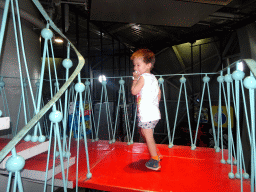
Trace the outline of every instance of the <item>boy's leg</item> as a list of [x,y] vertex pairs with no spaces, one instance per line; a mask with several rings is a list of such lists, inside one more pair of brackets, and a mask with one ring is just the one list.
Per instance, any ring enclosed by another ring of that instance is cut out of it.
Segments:
[[159,160],[160,162],[160,160],[157,154],[157,151],[155,141],[153,135],[153,129],[145,129],[141,128],[143,129],[141,130],[145,138],[151,157],[151,159],[144,165],[148,168],[156,171],[160,169],[161,167]]
[[157,155],[157,151],[155,141],[153,135],[153,129],[146,129],[142,128],[141,131],[145,138],[151,157],[156,157]]
[[141,143],[145,143],[145,137],[142,131],[142,128],[140,127],[138,127],[139,131],[139,136],[140,134],[139,141]]

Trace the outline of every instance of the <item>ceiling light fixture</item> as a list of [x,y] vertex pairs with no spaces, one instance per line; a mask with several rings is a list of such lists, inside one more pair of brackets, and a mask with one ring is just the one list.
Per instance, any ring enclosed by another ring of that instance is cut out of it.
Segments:
[[243,71],[244,69],[244,65],[242,61],[239,61],[237,64],[237,70]]
[[63,43],[63,39],[59,38],[55,38],[55,42],[58,43]]
[[104,75],[100,75],[99,78],[99,82],[102,83],[104,81],[106,81],[106,76]]

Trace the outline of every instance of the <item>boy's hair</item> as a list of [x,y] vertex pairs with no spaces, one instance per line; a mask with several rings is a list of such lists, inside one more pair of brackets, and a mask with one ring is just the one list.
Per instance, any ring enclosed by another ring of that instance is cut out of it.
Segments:
[[140,49],[138,50],[132,54],[131,59],[132,60],[134,60],[136,58],[142,57],[144,62],[147,64],[150,63],[152,64],[151,70],[154,66],[155,62],[155,55],[151,50],[147,49]]

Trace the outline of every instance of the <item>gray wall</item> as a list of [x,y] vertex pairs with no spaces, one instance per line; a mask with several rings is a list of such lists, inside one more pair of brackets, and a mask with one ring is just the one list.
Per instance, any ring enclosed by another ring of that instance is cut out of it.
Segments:
[[[11,130],[16,126],[16,122],[18,111],[18,107],[20,102],[21,92],[20,77],[19,70],[17,53],[14,32],[13,21],[11,15],[9,15],[7,25],[2,52],[1,58],[0,69],[0,75],[4,77],[3,81],[5,82],[5,90],[7,97],[11,118]],[[41,54],[39,37],[40,33],[40,30],[33,30],[34,26],[26,21],[22,19],[22,29],[25,49],[27,58],[27,62],[29,67],[30,78],[34,79],[38,79],[40,76]],[[37,10],[36,12],[30,2],[26,2],[20,3],[25,10],[29,11],[30,14],[38,15]],[[25,123],[23,110],[22,110],[18,127],[19,129],[23,127]],[[21,56],[21,61],[23,77],[26,77],[25,73],[23,56]],[[0,108],[4,113],[3,106],[2,98],[4,97],[0,96]],[[32,84],[35,94],[35,84],[36,80],[32,80]],[[1,21],[3,11],[1,8],[0,13],[0,19]],[[30,104],[32,104],[30,95],[29,100]],[[7,133],[0,132],[1,136]],[[33,112],[33,108],[31,107],[30,111]],[[20,47],[20,55],[22,53]]]

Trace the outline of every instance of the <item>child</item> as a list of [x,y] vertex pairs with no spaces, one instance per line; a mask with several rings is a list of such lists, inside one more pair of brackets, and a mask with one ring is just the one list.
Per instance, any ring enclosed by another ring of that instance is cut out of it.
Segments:
[[161,168],[160,163],[160,157],[158,156],[155,141],[153,135],[153,130],[158,122],[160,118],[159,103],[161,96],[161,92],[156,77],[150,73],[154,65],[155,61],[155,56],[153,52],[147,49],[140,49],[132,54],[131,59],[134,65],[133,80],[131,91],[132,95],[137,95],[138,122],[138,127],[141,128],[141,132],[145,139],[149,152],[152,158],[145,164],[147,168],[154,170],[158,170]]

